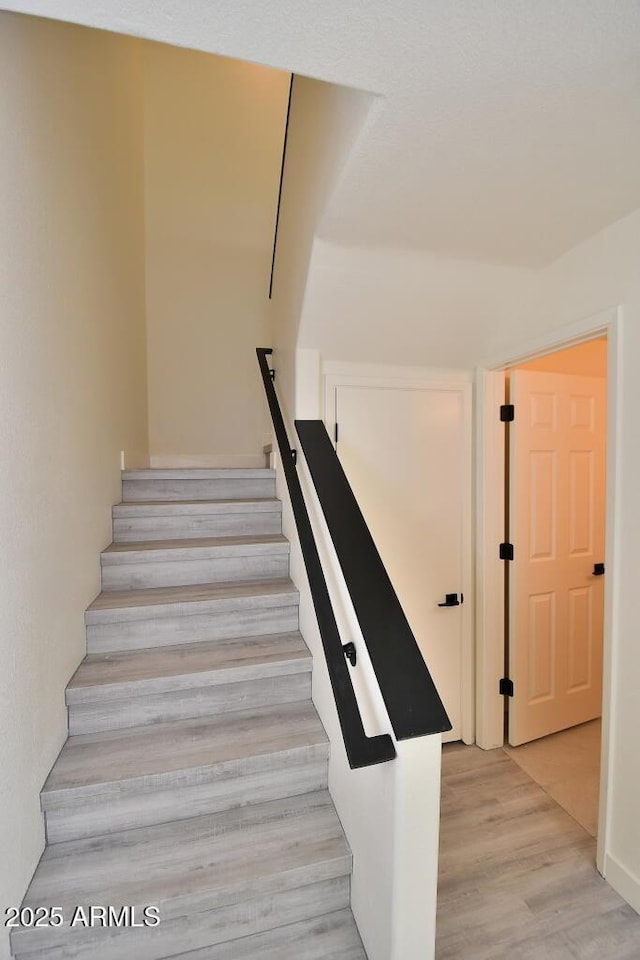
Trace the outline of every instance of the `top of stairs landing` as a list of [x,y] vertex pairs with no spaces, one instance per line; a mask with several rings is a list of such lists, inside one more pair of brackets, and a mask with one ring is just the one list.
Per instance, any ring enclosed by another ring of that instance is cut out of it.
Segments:
[[270,479],[275,477],[275,470],[268,468],[149,468],[145,469],[138,469],[122,470],[122,480],[183,480],[192,479],[196,480],[219,479]]

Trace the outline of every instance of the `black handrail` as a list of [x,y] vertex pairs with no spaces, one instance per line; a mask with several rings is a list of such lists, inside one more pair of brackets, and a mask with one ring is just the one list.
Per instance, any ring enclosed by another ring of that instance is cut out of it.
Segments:
[[363,767],[394,759],[396,753],[392,738],[387,734],[369,737],[365,733],[329,595],[325,578],[295,465],[294,455],[291,448],[266,357],[272,353],[271,348],[258,348],[256,351],[274,427],[306,569],[348,760],[351,768]]
[[321,420],[296,420],[295,425],[319,500],[389,716],[396,739],[400,740],[451,730],[451,724],[352,490],[324,425]]

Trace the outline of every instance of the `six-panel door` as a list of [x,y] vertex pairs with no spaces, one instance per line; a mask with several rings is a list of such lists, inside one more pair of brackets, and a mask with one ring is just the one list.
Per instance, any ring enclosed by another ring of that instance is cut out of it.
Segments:
[[594,574],[595,565],[604,563],[605,492],[606,384],[604,379],[518,370],[511,373],[511,401],[515,407],[515,420],[510,426],[510,539],[514,547],[514,559],[510,564],[509,667],[515,693],[509,705],[509,742],[514,746],[598,717],[601,711],[602,680],[603,576]]

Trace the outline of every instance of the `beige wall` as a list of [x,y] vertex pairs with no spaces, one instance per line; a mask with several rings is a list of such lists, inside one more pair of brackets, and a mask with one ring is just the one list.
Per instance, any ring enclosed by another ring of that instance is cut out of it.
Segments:
[[[300,342],[299,331],[315,237],[327,202],[339,179],[343,162],[360,133],[373,101],[371,95],[296,75],[293,86],[275,268],[273,298],[271,305],[275,346],[274,365],[278,367],[278,384],[280,399],[291,418],[294,414],[296,383],[296,348]],[[332,316],[324,314],[321,322],[332,324]]]
[[[138,42],[65,25],[3,13],[0,17],[0,447],[0,798],[0,909],[19,903],[45,843],[38,794],[67,733],[64,687],[85,652],[84,609],[99,590],[99,552],[110,540],[110,506],[119,499],[120,450],[130,463],[144,463],[147,450],[144,327],[141,105]],[[5,931],[0,932],[0,958],[9,957]]]
[[149,433],[152,465],[262,465],[262,446],[269,429],[254,348],[271,344],[267,310],[272,244],[289,84],[287,73],[187,50],[145,43],[145,169],[146,281],[149,384]]

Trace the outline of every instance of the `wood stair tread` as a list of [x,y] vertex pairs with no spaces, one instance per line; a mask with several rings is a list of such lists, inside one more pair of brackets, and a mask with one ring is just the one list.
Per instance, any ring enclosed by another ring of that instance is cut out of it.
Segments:
[[175,960],[367,960],[350,908],[292,924],[229,942],[179,955]]
[[194,479],[198,480],[207,479],[273,479],[275,475],[275,470],[271,468],[259,467],[220,467],[216,468],[151,468],[126,470],[122,471],[122,481],[141,480],[183,480]]
[[[184,958],[207,960],[367,960],[349,906],[351,854],[327,788],[329,741],[310,697],[312,658],[298,629],[299,592],[289,578],[289,543],[281,533],[282,505],[275,497],[275,471],[267,468],[161,469],[123,471],[123,502],[113,507],[114,541],[101,555],[103,591],[84,613],[89,652],[66,687],[71,735],[66,741],[40,794],[48,841],[22,905],[54,904],[62,908],[66,923],[62,926],[12,930],[11,947],[18,960],[103,960]],[[95,905],[141,910],[149,904],[159,908],[161,923],[155,928],[68,926],[75,909]]]
[[234,601],[254,601],[258,605],[276,602],[281,605],[295,605],[298,601],[298,591],[289,578],[280,578],[275,580],[259,580],[201,584],[172,587],[158,587],[130,590],[104,591],[90,604],[85,614],[85,623],[90,624],[149,617],[173,616],[183,613],[197,613],[211,603],[227,602],[231,609]]
[[314,755],[325,756],[328,750],[326,733],[310,700],[227,713],[223,715],[153,724],[121,730],[72,736],[67,739],[41,792],[41,803],[44,810],[96,795],[121,795],[125,789],[145,789],[153,785],[161,786],[181,780],[188,782],[217,775],[226,769],[235,769],[245,761],[274,754],[311,748]]
[[[262,896],[345,875],[350,871],[351,855],[328,792],[324,791],[237,808],[220,813],[129,830],[103,837],[62,842],[46,848],[22,905],[56,903],[68,919],[77,905],[101,904],[143,906],[153,904],[159,908],[162,922]],[[65,926],[46,930],[29,929],[14,931],[13,948],[19,954],[42,945],[72,943],[76,929]]]
[[227,499],[211,499],[139,501],[123,502],[116,504],[112,507],[113,517],[120,518],[138,516],[159,516],[181,514],[216,513],[231,512],[235,513],[272,511],[281,512],[282,504],[277,498],[265,498]]
[[173,539],[130,542],[124,543],[113,543],[106,548],[101,555],[102,564],[127,563],[144,561],[157,562],[167,559],[219,557],[272,552],[288,553],[289,545],[288,541],[281,533],[264,535]]
[[67,687],[67,703],[80,703],[88,700],[127,697],[141,691],[147,693],[184,689],[205,684],[233,682],[237,680],[307,671],[311,669],[311,656],[299,632],[293,632],[237,639],[208,641],[139,650],[119,651],[103,654],[89,654],[80,665]]

